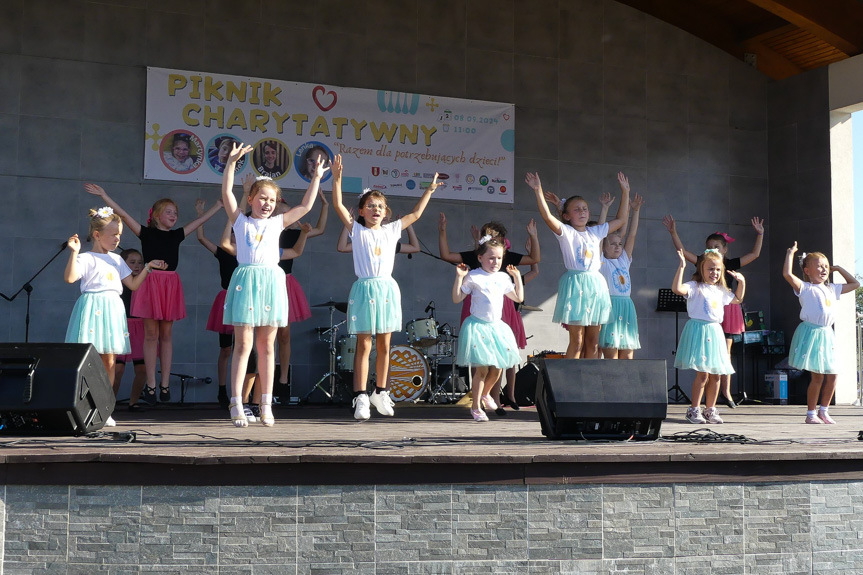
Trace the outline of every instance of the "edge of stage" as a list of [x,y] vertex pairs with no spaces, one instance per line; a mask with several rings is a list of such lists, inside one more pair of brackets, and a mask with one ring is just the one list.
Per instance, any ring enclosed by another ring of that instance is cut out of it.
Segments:
[[397,403],[395,418],[385,418],[374,413],[368,422],[355,422],[347,406],[305,406],[276,409],[276,426],[268,429],[255,422],[245,429],[233,428],[225,412],[214,405],[160,407],[133,414],[120,405],[115,413],[117,428],[105,428],[95,437],[0,436],[0,484],[201,485],[291,485],[538,484],[728,482],[755,482],[863,479],[863,445],[857,437],[863,429],[863,408],[848,406],[830,408],[837,425],[804,425],[805,407],[747,404],[734,409],[722,409],[723,425],[700,426],[686,423],[684,405],[669,405],[659,441],[548,440],[542,435],[535,408],[525,408],[482,424],[471,420],[466,406]]

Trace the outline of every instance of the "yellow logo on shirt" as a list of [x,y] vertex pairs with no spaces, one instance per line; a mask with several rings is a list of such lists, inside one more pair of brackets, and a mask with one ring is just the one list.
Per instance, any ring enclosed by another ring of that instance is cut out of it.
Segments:
[[718,302],[714,301],[712,301],[708,304],[712,307],[710,308],[716,309],[718,306]]
[[108,281],[114,281],[114,276],[113,272],[108,272],[106,275],[107,282]]
[[382,252],[380,246],[375,246],[374,251],[374,255],[380,257]]
[[591,259],[593,256],[593,254],[591,250],[586,248],[584,254],[584,258],[587,259]]
[[621,285],[625,285],[626,283],[626,277],[621,274],[619,275],[618,276],[618,280]]
[[825,301],[825,306],[827,307],[831,307],[832,303],[831,300],[827,299]]

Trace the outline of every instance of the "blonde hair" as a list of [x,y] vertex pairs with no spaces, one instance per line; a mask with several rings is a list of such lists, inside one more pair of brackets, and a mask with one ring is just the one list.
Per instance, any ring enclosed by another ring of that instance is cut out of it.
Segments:
[[719,262],[721,269],[719,284],[724,288],[728,289],[725,277],[725,267],[723,257],[716,251],[708,250],[699,257],[696,263],[696,272],[692,275],[692,280],[701,283],[706,283],[704,280],[704,276],[703,267],[708,260],[714,260]]
[[111,223],[114,222],[122,223],[122,220],[118,214],[114,213],[110,215],[103,217],[98,214],[98,208],[91,208],[88,214],[90,220],[87,241],[92,241],[94,232],[100,232]]
[[801,268],[802,273],[806,281],[811,283],[810,279],[806,273],[805,268],[812,260],[818,260],[823,258],[827,262],[829,267],[829,260],[826,255],[820,252],[815,252],[805,253],[805,252],[800,255],[799,259],[799,263]]
[[276,194],[276,203],[278,203],[282,200],[281,193],[281,189],[271,178],[262,178],[257,180],[252,185],[249,191],[248,197],[249,203],[263,188],[268,187],[274,190]]

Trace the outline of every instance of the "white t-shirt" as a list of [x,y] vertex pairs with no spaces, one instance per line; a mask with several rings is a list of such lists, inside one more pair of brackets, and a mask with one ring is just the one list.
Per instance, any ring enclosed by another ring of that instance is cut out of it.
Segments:
[[842,292],[842,284],[823,283],[815,284],[804,282],[799,293],[795,292],[801,305],[800,319],[821,326],[832,326],[835,320],[835,312],[838,299]]
[[570,225],[561,223],[561,234],[555,236],[560,244],[565,266],[568,270],[599,271],[601,263],[600,241],[608,235],[608,223],[597,226],[587,227],[584,232],[580,232]]
[[78,254],[76,260],[81,275],[80,288],[82,293],[89,292],[115,291],[118,295],[122,294],[123,288],[121,280],[132,274],[131,270],[125,262],[118,254],[112,253],[105,254],[90,252]]
[[684,296],[687,300],[687,311],[690,318],[712,322],[722,323],[724,316],[724,306],[730,304],[735,297],[733,293],[720,285],[711,285],[694,281],[683,284],[688,294]]
[[605,278],[608,285],[611,296],[631,296],[631,282],[629,270],[632,262],[624,249],[618,259],[608,259],[603,256],[601,260],[601,266],[600,271]]
[[387,277],[392,275],[396,251],[396,245],[400,238],[402,229],[400,218],[377,229],[370,229],[354,220],[350,234],[352,246],[355,275],[359,278]]
[[509,275],[500,271],[492,273],[486,272],[480,268],[470,271],[464,279],[460,290],[467,294],[471,294],[471,306],[470,313],[478,319],[488,322],[500,320],[502,316],[503,300],[504,295],[514,290],[515,287]]
[[279,259],[279,237],[284,227],[284,221],[282,216],[277,216],[265,219],[256,219],[240,213],[234,223],[233,228],[236,238],[237,260],[239,264],[262,264],[274,266],[278,265]]

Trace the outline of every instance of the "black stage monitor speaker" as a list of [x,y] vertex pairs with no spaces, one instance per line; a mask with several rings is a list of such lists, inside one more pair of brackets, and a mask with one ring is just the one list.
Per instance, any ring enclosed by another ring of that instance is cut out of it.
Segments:
[[665,360],[539,359],[538,364],[540,372],[536,395],[536,403],[543,434],[550,439],[619,439],[656,440],[659,436],[661,422],[667,417],[667,373]]
[[79,435],[100,429],[114,410],[115,397],[101,358],[91,344],[30,343],[0,343],[0,434],[15,435],[35,434],[46,435]]

